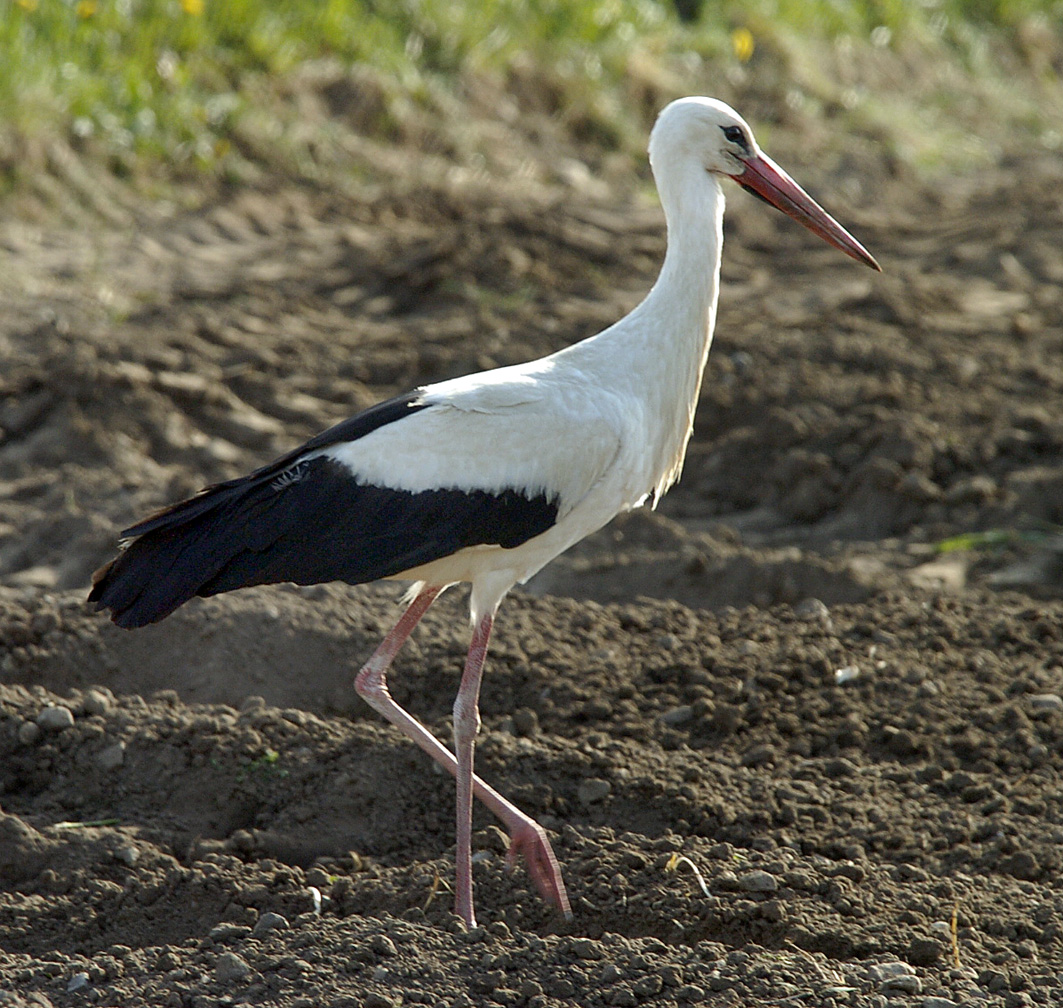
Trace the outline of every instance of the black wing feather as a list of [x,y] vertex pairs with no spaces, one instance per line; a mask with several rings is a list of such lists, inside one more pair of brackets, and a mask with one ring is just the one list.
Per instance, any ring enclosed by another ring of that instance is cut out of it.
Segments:
[[309,452],[358,437],[423,407],[412,395],[383,403],[320,434],[296,450],[245,477],[218,484],[130,528],[123,535],[132,539],[116,559],[98,572],[88,599],[99,609],[109,608],[115,624],[129,628],[159,621],[195,595],[208,596],[243,587],[287,581],[306,584],[337,580],[355,584],[392,576],[473,545],[490,544],[513,548],[550,528],[557,519],[557,502],[541,494],[531,498],[518,490],[491,491],[447,489],[412,492],[359,483],[344,465],[326,456],[299,461]]
[[181,521],[191,521],[200,514],[216,506],[215,496],[222,492],[250,487],[260,480],[272,479],[295,465],[302,456],[330,445],[357,440],[373,431],[430,406],[421,400],[422,389],[417,390],[383,401],[319,433],[303,444],[247,475],[207,487],[192,497],[164,508],[119,534],[122,540],[138,537],[161,527],[173,527]]

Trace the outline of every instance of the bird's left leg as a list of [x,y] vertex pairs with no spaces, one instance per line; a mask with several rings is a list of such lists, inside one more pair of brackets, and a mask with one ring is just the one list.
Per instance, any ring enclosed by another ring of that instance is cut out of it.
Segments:
[[511,842],[506,865],[512,865],[518,853],[523,854],[530,875],[545,899],[557,906],[567,917],[571,917],[570,904],[555,856],[542,827],[478,778],[473,772],[475,740],[480,728],[479,697],[483,669],[493,622],[492,612],[482,617],[474,628],[459,689],[454,706],[453,726],[456,761],[454,768],[457,795],[456,912],[471,927],[475,925],[471,862],[471,837],[472,799],[474,794],[504,822],[510,832]]
[[[454,755],[420,723],[393,700],[387,687],[386,673],[391,662],[420,619],[442,591],[443,586],[425,586],[358,674],[355,683],[356,691],[370,706],[398,728],[457,779],[458,763]],[[507,863],[511,865],[522,854],[530,876],[544,898],[570,917],[571,909],[557,861],[545,832],[541,826],[477,776],[472,776],[473,794],[503,822],[510,834],[511,842]],[[477,673],[476,694],[490,630],[489,626],[479,653],[480,669]]]
[[479,699],[483,668],[493,622],[493,613],[486,613],[475,626],[468,651],[461,683],[454,703],[453,718],[454,749],[457,762],[455,777],[457,798],[456,901],[456,912],[470,927],[475,926],[472,885],[471,846],[475,739],[480,730]]

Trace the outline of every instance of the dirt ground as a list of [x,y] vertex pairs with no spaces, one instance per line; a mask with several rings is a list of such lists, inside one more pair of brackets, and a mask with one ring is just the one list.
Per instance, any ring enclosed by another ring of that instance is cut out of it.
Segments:
[[[735,189],[730,199],[720,319],[685,475],[657,512],[633,513],[573,550],[504,603],[484,685],[479,770],[551,831],[574,905],[570,923],[542,905],[521,870],[504,873],[504,837],[477,811],[477,929],[466,933],[450,912],[454,804],[450,781],[354,696],[352,678],[398,610],[394,586],[258,589],[189,604],[155,628],[121,632],[83,605],[91,571],[111,555],[118,530],[153,508],[259,464],[355,409],[414,384],[539,355],[596,331],[638,302],[664,250],[659,210],[628,192],[483,180],[459,173],[351,192],[279,182],[220,192],[194,211],[135,198],[106,174],[56,151],[54,186],[3,210],[0,236],[0,1006],[529,1006],[911,1006],[1063,1005],[1063,168],[1028,156],[935,186],[866,157],[812,164],[796,138],[778,130],[779,158],[848,224],[884,265],[874,276]],[[395,696],[445,739],[467,633],[463,592],[455,590],[432,612],[398,660],[392,679]],[[974,533],[982,549],[940,551],[941,542]]]

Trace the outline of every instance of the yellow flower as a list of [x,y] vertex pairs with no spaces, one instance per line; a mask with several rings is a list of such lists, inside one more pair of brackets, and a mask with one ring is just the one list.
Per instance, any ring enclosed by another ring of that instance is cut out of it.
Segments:
[[755,45],[754,37],[749,29],[742,27],[735,30],[732,34],[732,44],[735,55],[739,61],[744,63],[749,61],[754,51]]
[[95,0],[79,0],[75,8],[76,15],[83,19],[87,19],[93,16],[96,12],[96,5]]
[[38,0],[16,0],[17,5],[27,12],[32,12],[36,10],[38,5]]
[[203,13],[204,5],[204,0],[181,0],[181,7],[186,14],[193,16],[198,16]]

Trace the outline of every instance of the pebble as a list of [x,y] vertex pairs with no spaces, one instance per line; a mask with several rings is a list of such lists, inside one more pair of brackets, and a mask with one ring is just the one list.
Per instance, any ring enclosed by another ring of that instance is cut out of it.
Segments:
[[226,922],[217,925],[209,931],[209,936],[212,941],[221,942],[234,942],[242,940],[251,933],[251,929],[245,926]]
[[687,1002],[694,1004],[701,1004],[705,1002],[706,997],[706,993],[701,987],[691,984],[680,986],[676,992],[676,996],[677,1000]]
[[670,726],[678,726],[687,723],[693,719],[694,713],[693,705],[682,705],[671,709],[661,714],[659,720],[663,723]]
[[520,707],[514,711],[512,715],[513,723],[516,734],[522,737],[532,737],[538,734],[539,730],[538,716],[535,710],[527,707]]
[[598,778],[589,778],[582,781],[578,788],[577,795],[580,802],[584,804],[590,804],[602,800],[611,793],[611,785],[609,781]]
[[74,992],[82,989],[88,986],[90,982],[89,975],[83,972],[77,972],[72,975],[69,980],[66,988],[67,992]]
[[905,957],[914,966],[931,966],[941,959],[945,951],[945,946],[939,941],[932,938],[917,937],[912,939],[905,953]]
[[760,870],[756,870],[740,875],[737,880],[738,887],[748,892],[768,892],[777,890],[779,884],[776,878],[768,872]]
[[761,766],[773,762],[776,758],[776,753],[774,747],[768,744],[763,744],[752,747],[742,755],[741,762],[743,766],[754,767]]
[[913,994],[919,993],[921,989],[921,983],[913,968],[907,963],[897,961],[873,965],[870,970],[871,977],[877,981],[882,992],[897,991]]
[[41,729],[48,731],[59,731],[74,726],[74,718],[69,708],[62,706],[50,705],[43,708],[37,715],[36,722]]
[[991,993],[996,993],[1007,989],[1009,985],[1007,976],[997,970],[991,969],[985,969],[977,977],[976,981],[978,985],[985,988]]
[[1019,851],[1014,854],[1003,858],[998,863],[998,869],[1017,878],[1028,881],[1034,881],[1040,878],[1043,869],[1036,857],[1030,851]]
[[798,619],[807,620],[820,620],[825,622],[830,619],[830,612],[826,604],[816,598],[806,598],[794,606],[794,614]]
[[1057,694],[1051,693],[1033,694],[1029,696],[1029,701],[1032,708],[1036,710],[1063,710],[1063,697]]
[[659,972],[659,976],[663,983],[672,987],[677,987],[682,985],[684,977],[682,967],[674,964],[670,964],[661,968]]
[[243,958],[231,952],[224,952],[218,959],[215,966],[215,979],[221,983],[229,983],[241,980],[250,974],[251,968]]
[[117,860],[131,867],[139,860],[140,852],[134,845],[124,845],[115,851],[114,855]]
[[112,703],[111,698],[101,690],[91,689],[84,694],[82,701],[82,708],[87,715],[103,715],[110,711]]
[[661,975],[650,974],[635,982],[632,989],[634,994],[640,998],[647,998],[655,996],[660,993],[663,987],[664,980]]
[[290,926],[288,920],[283,915],[268,911],[261,914],[254,926],[252,930],[252,934],[259,935],[275,930],[285,930]]
[[123,765],[124,761],[125,746],[123,742],[118,742],[106,747],[97,753],[94,758],[97,766],[101,771],[111,771]]
[[374,934],[369,941],[369,947],[374,953],[384,956],[393,956],[397,954],[397,948],[391,938],[383,934]]
[[890,962],[882,963],[872,965],[869,971],[872,979],[878,981],[886,980],[900,976],[915,976],[915,971],[909,964],[899,961],[894,961]]
[[958,1003],[946,997],[930,996],[923,999],[921,1004],[921,1008],[959,1008]]
[[578,958],[585,959],[599,959],[604,955],[599,944],[588,938],[581,938],[575,940],[572,944],[572,951]]
[[20,743],[27,746],[35,744],[41,736],[41,729],[39,725],[31,721],[25,721],[20,726],[18,730],[18,738]]
[[[364,1008],[395,1008],[402,1002],[397,998],[376,992],[370,991],[365,996],[362,1002]],[[458,1006],[464,1004],[459,1000],[455,1000],[454,1005]],[[471,1004],[471,998],[468,1003]]]

